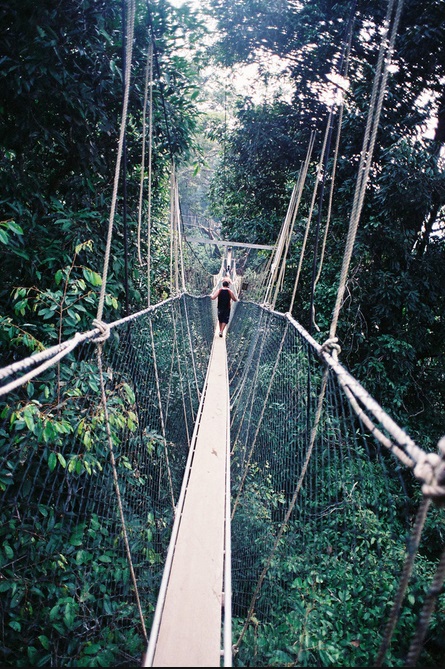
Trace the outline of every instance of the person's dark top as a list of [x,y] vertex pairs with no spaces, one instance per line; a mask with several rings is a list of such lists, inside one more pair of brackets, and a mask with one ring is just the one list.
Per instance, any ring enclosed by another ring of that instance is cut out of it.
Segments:
[[226,311],[230,309],[230,306],[231,298],[229,290],[226,288],[222,288],[218,296],[218,300],[217,307],[219,311]]

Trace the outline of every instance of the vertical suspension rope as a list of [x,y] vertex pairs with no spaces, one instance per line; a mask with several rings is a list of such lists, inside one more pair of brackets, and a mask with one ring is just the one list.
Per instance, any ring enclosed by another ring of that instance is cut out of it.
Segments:
[[174,511],[175,504],[172,478],[168,454],[165,424],[164,414],[162,404],[162,399],[161,395],[156,353],[154,341],[152,322],[150,318],[150,336],[154,367],[155,375],[156,387],[158,402],[161,425],[161,430],[163,439],[164,451],[166,460],[166,464],[172,508]]
[[201,391],[199,387],[196,368],[196,360],[193,342],[192,339],[190,323],[189,316],[186,299],[183,296],[184,302],[184,308],[186,319],[186,330],[189,342],[190,351],[191,355],[195,386],[198,399],[200,400],[201,396]]
[[177,180],[175,186],[175,207],[176,215],[178,246],[178,259],[180,275],[181,283],[181,291],[185,292],[186,288],[185,281],[184,264],[182,236],[181,217],[181,213],[179,199],[179,188]]
[[[125,30],[125,43],[126,49],[123,105],[113,189],[107,237],[101,288],[96,320],[99,324],[102,320],[109,263],[111,252],[111,243],[115,214],[120,171],[125,143],[125,136],[128,105],[135,19],[135,0],[128,0],[128,12]],[[101,399],[103,407],[106,431],[114,484],[127,559],[134,588],[137,606],[141,622],[142,629],[145,641],[148,642],[148,638],[138,590],[138,586],[133,564],[119,485],[110,424],[103,371],[102,358],[102,340],[97,345],[97,357],[100,383]]]
[[315,232],[315,238],[313,256],[312,276],[311,287],[309,322],[309,333],[312,333],[313,326],[315,325],[314,309],[315,289],[315,283],[317,264],[319,233],[321,223],[323,200],[326,181],[327,162],[329,157],[331,141],[333,130],[333,122],[334,116],[332,108],[328,116],[325,141],[323,148],[320,164],[320,179],[321,183],[319,193],[317,222]]
[[172,227],[173,231],[174,251],[174,263],[175,285],[175,292],[176,294],[180,292],[179,267],[180,269],[179,244],[178,215],[177,206],[177,188],[176,167],[175,169],[173,183],[172,198],[173,196],[173,218]]
[[174,294],[174,227],[174,170],[175,168],[173,160],[171,166],[170,194],[170,294]]
[[393,604],[375,664],[378,667],[382,666],[383,659],[389,647],[394,630],[413,568],[415,558],[420,541],[422,531],[431,501],[431,499],[424,497],[419,507],[413,528],[408,548],[408,553],[405,562],[396,597]]
[[[272,308],[275,308],[278,291],[284,280],[284,276],[286,259],[290,243],[290,239],[293,232],[295,221],[302,195],[307,174],[310,159],[315,139],[315,132],[312,131],[305,161],[300,170],[296,185],[294,187],[286,216],[281,229],[274,255],[270,257],[270,270],[271,274],[268,283],[263,304],[267,304],[270,300],[273,286],[276,281],[274,298],[272,300]],[[279,275],[278,272],[283,254],[284,249],[284,256]]]
[[[174,348],[176,353],[176,357],[178,365],[179,379],[181,390],[182,404],[184,419],[184,423],[186,431],[187,439],[187,445],[190,449],[191,441],[191,435],[189,430],[189,426],[187,417],[186,400],[186,393],[184,387],[185,385],[182,371],[181,358],[178,344],[177,329],[177,323],[176,312],[173,315],[174,339]],[[190,386],[189,379],[187,373],[187,384],[190,398]],[[191,419],[194,423],[194,418],[193,407],[191,407],[192,411]]]
[[[106,245],[101,289],[98,306],[96,322],[100,323],[102,319],[109,262],[111,251],[111,243],[115,214],[120,171],[124,146],[128,105],[134,29],[135,11],[135,0],[128,0],[128,10],[127,23],[125,29],[125,41],[126,49],[123,106],[118,147],[118,153],[115,170],[113,190]],[[102,361],[102,340],[97,345],[97,355],[101,394],[110,459],[113,475],[113,479],[127,558],[129,566],[144,637],[147,642],[148,640],[144,619],[140,601],[136,576],[134,570],[129,542],[127,533],[124,512],[120,492],[114,452],[108,411]]]
[[296,204],[297,192],[301,178],[301,170],[296,184],[294,185],[287,211],[281,230],[275,256],[275,263],[274,270],[271,276],[270,281],[271,288],[275,282],[275,289],[271,304],[272,308],[274,308],[276,301],[280,283],[283,278],[283,274],[286,260],[286,253],[287,249],[286,245],[286,241],[289,235],[290,221],[293,220],[296,212]]
[[232,508],[232,519],[233,519],[246,479],[257,440],[264,416],[265,412],[268,407],[268,400],[277,371],[281,356],[282,351],[286,337],[289,323],[286,322],[279,348],[277,352],[275,363],[270,377],[265,397],[253,440],[250,449],[248,458],[245,467],[238,493]]
[[271,256],[270,275],[264,299],[264,304],[268,304],[271,299],[272,290],[276,279],[281,258],[283,246],[284,246],[284,234],[286,227],[286,223],[290,208],[293,201],[296,186],[295,185],[292,193],[290,202],[288,206],[288,210],[285,218],[283,221],[279,235],[273,252],[273,256]]
[[356,187],[350,219],[349,227],[336,301],[333,312],[330,329],[330,339],[335,337],[337,324],[345,290],[347,278],[360,217],[363,205],[374,149],[375,143],[386,86],[388,74],[388,63],[392,56],[403,4],[403,0],[397,0],[395,16],[391,27],[391,18],[396,0],[389,0],[387,12],[385,19],[385,32],[381,43],[373,86],[367,122],[360,159]]
[[111,206],[110,211],[103,270],[102,277],[102,282],[98,305],[97,316],[98,321],[102,320],[108,272],[111,250],[111,243],[115,214],[118,188],[127,118],[130,82],[134,29],[135,11],[135,0],[128,0],[128,14],[126,30],[126,39],[127,51],[125,79],[125,87],[123,105],[118,147],[118,152],[115,171]]
[[[150,88],[150,95],[152,88],[152,66],[153,56],[152,43],[150,39],[148,50],[145,74],[144,97],[142,123],[142,145],[141,166],[139,194],[138,217],[137,240],[138,261],[141,266],[143,263],[141,251],[141,235],[142,219],[143,197],[145,173],[146,133],[146,118],[147,104],[149,93],[149,86]],[[150,164],[151,160],[149,158],[149,171],[151,166]],[[149,144],[151,144],[151,137],[149,140]],[[150,202],[148,202],[148,206],[150,206]]]
[[148,170],[148,194],[147,217],[147,303],[149,307],[151,303],[151,223],[152,201],[152,159],[153,137],[153,88],[154,84],[153,77],[153,61],[154,45],[152,39],[150,42],[150,78],[149,101],[149,147]]
[[276,551],[280,543],[282,537],[288,525],[291,515],[296,503],[300,490],[304,480],[314,447],[320,421],[329,372],[326,368],[322,380],[322,386],[319,397],[315,419],[311,434],[310,441],[298,482],[284,519],[279,529],[268,558],[258,580],[257,585],[251,599],[249,610],[247,614],[243,628],[233,649],[238,649],[243,639],[249,625],[254,612],[256,602],[261,591],[262,585],[269,569]]
[[[294,211],[289,231],[287,235],[285,251],[284,252],[284,259],[277,287],[282,291],[284,284],[284,280],[286,265],[286,259],[288,255],[290,244],[301,199],[307,175],[307,166],[309,161],[307,160],[304,164],[303,170],[301,170],[298,178],[297,199],[294,207]],[[273,304],[273,308],[275,308],[277,292]],[[310,153],[312,150],[313,142],[310,142]],[[315,133],[313,131],[310,138],[315,137]]]
[[[127,212],[127,150],[126,135],[125,132],[123,137],[122,160],[122,192],[123,206],[122,219],[123,227],[124,265],[125,309],[125,315],[129,316],[129,282],[128,259],[128,235]],[[122,41],[123,83],[123,96],[125,93],[127,46],[125,38]],[[125,27],[126,23],[125,0],[122,0],[122,24],[124,28],[124,34],[126,34]]]
[[430,619],[438,596],[443,590],[443,586],[445,578],[445,548],[441,555],[437,569],[428,593],[427,593],[422,611],[421,611],[419,624],[415,635],[410,647],[406,661],[406,667],[415,667],[420,653],[422,649],[424,639],[427,632]]
[[[265,336],[260,336],[263,327],[265,327],[268,323],[264,323],[266,316],[266,312],[261,308],[259,319],[254,330],[253,345],[250,346],[248,357],[241,374],[241,380],[238,384],[237,388],[231,398],[231,409],[239,399],[244,391],[245,383],[246,385],[249,372],[251,370],[252,360],[255,354],[257,359],[255,371],[252,379],[251,376],[251,389],[253,389],[259,374],[259,365],[265,343]],[[242,418],[240,421],[240,426],[236,437],[234,440],[234,444],[236,444],[248,405],[245,401]],[[259,351],[257,350],[258,342],[260,347]],[[248,343],[246,340],[246,346]]]
[[[326,222],[322,244],[320,255],[319,267],[315,283],[316,288],[321,275],[323,265],[329,227],[330,223],[332,207],[335,181],[339,150],[340,140],[343,120],[344,106],[344,95],[342,91],[339,108],[339,112],[335,145],[330,189]],[[349,64],[349,59],[351,47],[353,30],[353,19],[356,3],[355,1],[351,14],[348,42],[346,50],[345,63],[344,72],[340,67],[340,73],[346,81],[348,76]]]
[[[303,261],[306,246],[312,217],[313,210],[315,203],[316,196],[320,179],[320,173],[326,142],[327,134],[325,133],[323,145],[313,192],[311,204],[302,245],[297,272],[294,284],[289,313],[292,313],[293,308]],[[312,146],[309,147],[312,154],[313,143],[315,139],[315,136],[312,140]]]

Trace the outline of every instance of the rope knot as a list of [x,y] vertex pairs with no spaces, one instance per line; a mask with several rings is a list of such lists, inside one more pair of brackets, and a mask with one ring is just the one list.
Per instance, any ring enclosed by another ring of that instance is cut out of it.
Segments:
[[341,351],[341,348],[339,344],[337,344],[338,340],[337,336],[326,340],[322,345],[320,351],[320,355],[323,353],[327,353],[333,356],[337,361],[338,355]]
[[436,504],[441,507],[445,506],[445,437],[442,437],[438,444],[439,453],[428,453],[417,463],[414,469],[414,473],[416,477],[423,480],[422,491],[425,496],[433,498]]
[[93,325],[100,330],[101,334],[95,336],[93,341],[96,343],[101,343],[105,341],[109,338],[110,334],[110,326],[106,323],[98,319],[93,319]]

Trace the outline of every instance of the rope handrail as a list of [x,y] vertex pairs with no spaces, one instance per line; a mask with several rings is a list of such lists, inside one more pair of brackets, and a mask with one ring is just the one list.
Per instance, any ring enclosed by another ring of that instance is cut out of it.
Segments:
[[[30,374],[14,381],[0,388],[0,396],[4,395],[12,390],[28,381],[67,355],[80,344],[87,341],[97,342],[104,333],[104,327],[109,330],[121,325],[128,323],[150,312],[160,308],[172,301],[180,299],[181,294],[172,296],[163,301],[110,323],[106,324],[95,319],[93,322],[102,324],[101,325],[82,333],[77,333],[71,338],[59,344],[46,349],[0,369],[0,379],[5,379],[15,373],[22,372],[36,365],[40,365],[34,368]],[[195,299],[202,299],[206,296],[200,296]],[[182,294],[190,296],[187,292]]]
[[[379,659],[387,653],[396,624],[403,627],[403,617],[418,597],[410,580],[419,546],[423,518],[428,508],[445,506],[445,436],[438,444],[439,453],[427,452],[416,444],[337,360],[339,348],[335,337],[320,345],[289,313],[283,314],[261,305],[244,302],[245,317],[234,325],[234,332],[241,340],[248,339],[250,352],[256,351],[253,361],[243,352],[243,362],[231,374],[234,398],[232,458],[236,491],[240,490],[236,514],[231,518],[235,528],[243,532],[249,526],[253,535],[244,542],[240,539],[235,562],[250,559],[249,600],[234,650],[235,654],[250,646],[253,635],[262,639],[264,618],[274,605],[269,603],[276,588],[279,594],[283,570],[288,570],[293,594],[304,601],[299,612],[316,610],[325,601],[316,587],[333,577],[330,554],[352,574],[357,556],[368,558],[372,569],[381,550],[391,552],[393,564],[405,555],[404,567],[400,566],[399,585],[383,640]],[[442,591],[445,566],[445,552],[436,568],[434,563],[428,564],[430,585],[409,653],[409,666],[414,666],[420,652],[424,651],[424,638],[433,615],[435,602]],[[413,472],[423,496],[418,518],[406,551],[406,538],[412,518],[400,515],[399,484],[406,494],[406,482],[399,461]],[[383,531],[392,520],[400,543],[398,549],[393,539],[384,548],[385,540],[378,533],[380,522]],[[354,517],[357,525],[349,538],[349,548],[343,555],[347,542],[337,543],[337,536]],[[268,342],[265,347],[257,346],[252,327],[264,321],[260,337]],[[282,356],[282,368],[274,381],[273,392],[269,393],[268,382],[275,375],[276,355]],[[269,517],[268,533],[249,521],[251,514],[257,519]],[[282,352],[278,342],[289,323],[288,338]],[[352,607],[359,619],[362,613],[361,604]],[[319,641],[323,644],[329,635],[325,629]],[[385,458],[387,448],[397,459]],[[231,352],[237,362],[238,351],[235,346]],[[306,619],[295,628],[305,630]],[[301,641],[300,649],[304,649],[310,641]],[[253,433],[262,422],[261,434]],[[363,563],[360,558],[356,566],[359,572]],[[351,618],[351,629],[355,629],[354,614]],[[392,565],[388,579],[393,583]],[[388,499],[383,504],[383,490]],[[258,365],[263,372],[256,376]],[[252,443],[257,452],[252,456]],[[306,559],[299,554],[306,550]]]
[[[423,482],[422,491],[426,494],[441,500],[445,495],[445,440],[440,440],[439,445],[440,455],[436,453],[428,453],[418,446],[410,436],[397,424],[365,389],[338,361],[335,355],[330,354],[323,345],[319,344],[288,312],[285,315],[302,336],[312,345],[318,354],[336,375],[352,406],[360,418],[364,419],[373,434],[385,447],[390,449],[404,464],[412,468],[416,477]],[[373,424],[360,407],[360,403],[377,419],[402,450],[396,448],[388,438]],[[279,315],[276,311],[272,313]]]

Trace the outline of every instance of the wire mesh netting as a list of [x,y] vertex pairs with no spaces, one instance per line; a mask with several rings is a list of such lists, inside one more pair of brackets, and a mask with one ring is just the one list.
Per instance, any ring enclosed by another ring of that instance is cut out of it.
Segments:
[[[126,552],[112,471],[95,344],[87,343],[79,346],[61,362],[7,397],[2,404],[2,425],[0,433],[1,532],[1,631],[2,663],[18,666],[114,666],[139,663],[146,644]],[[113,329],[103,348],[103,367],[110,431],[127,534],[143,617],[149,629],[153,614],[193,428],[206,371],[214,325],[209,300],[184,296],[159,306],[138,319]]]
[[[251,303],[239,302],[233,317],[227,339],[231,399],[232,483],[232,566],[235,666],[373,666],[405,557],[407,537],[421,495],[410,470],[404,472],[395,458],[360,423],[340,387],[336,375],[326,371],[316,351],[285,316]],[[428,543],[422,548],[395,635],[393,646],[386,659],[390,666],[403,666],[428,580],[434,572],[435,562],[427,560]],[[440,643],[440,622],[445,614],[443,597],[432,625],[431,646]],[[326,382],[315,440],[311,438],[324,378]],[[430,522],[444,529],[443,514]],[[432,660],[425,648],[422,660]]]
[[[216,301],[185,295],[168,301],[131,320],[113,327],[99,359],[95,343],[80,344],[59,363],[8,395],[0,408],[3,421],[0,431],[1,548],[0,563],[1,650],[3,664],[21,666],[118,666],[139,663],[150,632],[177,502],[207,367],[216,321]],[[233,662],[235,666],[370,666],[377,655],[405,558],[407,541],[421,496],[417,480],[376,439],[354,413],[332,368],[324,365],[313,342],[291,318],[242,300],[234,306],[226,340],[231,394],[231,417]],[[429,517],[386,663],[402,667],[444,538],[444,515],[435,506]],[[439,596],[420,663],[433,666],[443,644],[444,593]],[[102,400],[98,359],[103,367],[108,421]],[[109,440],[116,466],[113,470]],[[128,541],[131,563],[124,545]]]

